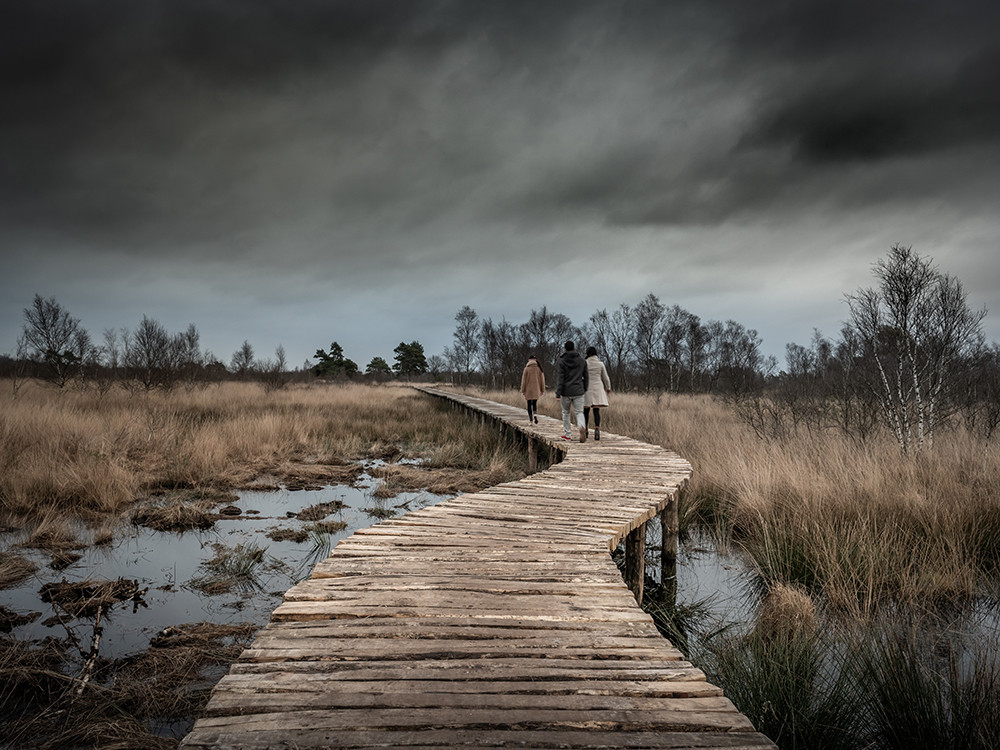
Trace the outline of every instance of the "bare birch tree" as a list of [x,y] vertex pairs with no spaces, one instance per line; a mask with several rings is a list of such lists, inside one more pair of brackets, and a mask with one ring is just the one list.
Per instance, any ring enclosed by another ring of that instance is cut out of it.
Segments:
[[459,311],[455,316],[456,326],[453,336],[454,344],[451,351],[453,360],[467,385],[469,382],[480,344],[479,336],[480,330],[480,322],[476,311],[466,304]]
[[965,291],[958,279],[938,272],[930,258],[923,258],[907,247],[897,244],[890,249],[888,256],[875,264],[873,274],[879,282],[878,288],[862,289],[847,298],[850,310],[849,327],[859,341],[863,356],[873,364],[864,384],[877,395],[883,416],[904,454],[933,444],[935,427],[950,411],[953,391],[961,380],[959,371],[983,341],[981,324],[986,310],[973,311],[969,308]]

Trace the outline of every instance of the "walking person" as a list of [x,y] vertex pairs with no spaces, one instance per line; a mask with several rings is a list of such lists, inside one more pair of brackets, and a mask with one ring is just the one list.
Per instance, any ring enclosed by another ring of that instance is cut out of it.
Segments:
[[528,358],[527,364],[523,370],[520,389],[521,394],[526,400],[527,404],[528,422],[537,424],[537,400],[545,393],[545,377],[536,357],[533,353]]
[[586,360],[575,349],[574,341],[566,341],[564,347],[564,351],[558,360],[555,396],[561,399],[564,432],[562,437],[566,440],[572,440],[570,432],[571,428],[570,413],[571,407],[575,412],[578,425],[580,443],[585,442],[587,438],[587,429],[583,412],[584,396],[588,387],[588,372]]
[[588,387],[584,397],[584,422],[589,431],[590,415],[593,411],[594,423],[594,439],[600,441],[601,409],[609,406],[608,396],[611,391],[611,383],[604,363],[598,358],[596,347],[589,346],[586,353],[586,360],[588,375]]

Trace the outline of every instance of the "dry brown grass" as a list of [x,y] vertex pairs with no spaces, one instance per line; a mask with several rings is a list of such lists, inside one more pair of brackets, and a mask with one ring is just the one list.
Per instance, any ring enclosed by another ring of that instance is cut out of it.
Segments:
[[19,555],[0,550],[0,590],[16,586],[31,577],[37,569],[36,565],[29,560]]
[[150,725],[165,724],[194,715],[208,702],[208,688],[215,679],[208,671],[233,661],[250,642],[257,627],[250,624],[228,625],[197,623],[172,627],[152,639],[150,648],[141,654],[113,661],[102,661],[93,678],[82,688],[80,679],[67,670],[68,644],[51,638],[34,645],[10,638],[0,638],[0,712],[5,718],[0,724],[0,744],[4,747],[60,748],[79,747],[164,749],[177,747],[177,739],[153,735]]
[[198,390],[133,395],[113,390],[101,398],[96,392],[59,392],[35,383],[24,387],[16,400],[0,399],[0,523],[19,523],[51,510],[97,523],[128,508],[135,500],[155,490],[255,487],[285,481],[308,484],[354,480],[358,468],[344,464],[366,458],[423,457],[436,466],[490,471],[489,480],[497,473],[494,464],[503,464],[502,473],[508,480],[525,470],[508,453],[494,462],[498,441],[496,434],[454,416],[434,400],[405,387],[353,385],[303,386],[267,393],[257,384],[227,383]]
[[[984,592],[996,595],[1000,555],[1000,448],[977,440],[960,430],[940,434],[933,451],[914,457],[902,456],[891,438],[860,445],[836,431],[817,433],[803,432],[786,441],[763,441],[738,420],[729,407],[707,396],[612,394],[611,407],[602,414],[602,428],[673,449],[691,462],[695,473],[682,510],[686,523],[705,522],[721,542],[743,548],[757,568],[764,590],[788,583],[825,598],[831,605],[866,616],[889,600],[932,606],[946,601],[966,601]],[[519,406],[524,404],[518,392],[486,392],[484,397]],[[559,417],[556,399],[542,398],[543,413]]]
[[33,520],[34,526],[19,546],[56,553],[78,549],[84,546],[72,529],[68,519],[63,515],[51,509],[47,509],[44,513],[37,514]]

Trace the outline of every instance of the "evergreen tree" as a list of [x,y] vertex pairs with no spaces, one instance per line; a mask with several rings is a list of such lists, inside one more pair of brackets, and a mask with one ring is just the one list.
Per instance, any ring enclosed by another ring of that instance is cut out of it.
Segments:
[[427,372],[428,366],[423,347],[418,341],[414,341],[409,344],[402,342],[394,349],[395,361],[393,368],[400,377],[409,377]]
[[319,377],[351,377],[357,374],[359,369],[354,361],[345,357],[343,348],[335,341],[331,343],[329,352],[319,348],[314,355],[319,361],[313,368],[313,372]]

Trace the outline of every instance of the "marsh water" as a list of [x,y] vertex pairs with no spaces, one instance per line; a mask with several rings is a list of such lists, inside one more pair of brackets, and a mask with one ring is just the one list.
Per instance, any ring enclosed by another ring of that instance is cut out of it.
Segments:
[[[341,539],[380,520],[441,501],[445,497],[424,492],[403,492],[386,500],[373,495],[380,481],[364,473],[356,485],[329,485],[319,489],[244,491],[231,504],[240,510],[240,515],[221,515],[211,529],[169,533],[127,523],[120,525],[112,543],[80,549],[81,559],[59,572],[49,567],[51,553],[20,547],[17,553],[38,565],[36,573],[18,586],[0,592],[0,605],[19,614],[31,617],[33,621],[13,627],[12,635],[24,641],[64,635],[61,624],[52,621],[53,606],[42,601],[41,589],[49,582],[128,579],[138,581],[140,589],[146,589],[139,602],[120,602],[107,613],[101,644],[101,654],[114,659],[147,649],[151,638],[168,626],[196,622],[265,624],[289,587],[310,575],[313,567]],[[263,548],[261,563],[255,566],[252,579],[223,593],[209,593],[195,583],[206,575],[208,563],[222,549],[242,548]],[[304,541],[274,541],[266,535],[276,529],[295,531],[312,526],[296,516],[307,507],[331,502],[344,504],[326,520],[345,524],[342,530],[333,533],[309,534]],[[0,534],[0,549],[9,549],[19,541],[15,533]],[[86,538],[86,530],[80,529],[80,538]]]
[[[80,549],[81,558],[61,571],[50,568],[51,553],[21,547],[17,552],[39,566],[35,574],[16,587],[0,591],[0,606],[31,620],[12,628],[11,636],[26,641],[65,636],[63,625],[56,620],[54,606],[41,600],[43,587],[51,582],[134,579],[145,591],[138,602],[120,602],[106,613],[101,644],[102,657],[119,658],[147,649],[152,638],[169,626],[206,621],[222,625],[248,622],[263,627],[289,587],[310,575],[313,567],[342,539],[381,520],[440,502],[445,497],[424,492],[403,492],[385,500],[374,495],[380,481],[364,473],[355,485],[329,485],[319,489],[243,491],[233,503],[240,515],[220,515],[211,529],[168,533],[124,522],[119,528],[112,543]],[[735,558],[718,555],[708,540],[702,539],[682,549],[678,563],[678,597],[684,602],[703,601],[719,617],[738,618],[750,599],[747,574]],[[224,593],[211,593],[196,584],[220,549],[263,548],[263,560],[254,568],[253,579]],[[296,517],[304,509],[324,502],[343,505],[326,520],[344,523],[343,529],[334,533],[311,534],[303,541],[273,541],[267,534],[277,529],[295,531],[312,525]],[[0,534],[0,549],[10,549],[20,541],[15,533]],[[68,627],[86,627],[93,619],[69,620],[61,613]],[[654,559],[650,561],[650,572],[657,569]],[[86,538],[86,530],[80,529],[80,538]]]

